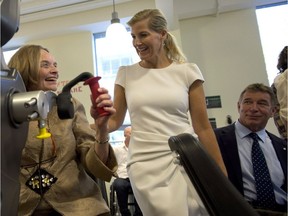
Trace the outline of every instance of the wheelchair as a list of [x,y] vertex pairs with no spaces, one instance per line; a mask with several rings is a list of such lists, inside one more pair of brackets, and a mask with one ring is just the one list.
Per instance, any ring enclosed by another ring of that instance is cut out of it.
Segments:
[[[113,181],[110,187],[110,210],[111,216],[121,216],[120,209],[118,203],[116,191],[113,186]],[[132,216],[135,211],[135,198],[133,194],[132,188],[130,188],[128,198],[128,208],[130,211]]]

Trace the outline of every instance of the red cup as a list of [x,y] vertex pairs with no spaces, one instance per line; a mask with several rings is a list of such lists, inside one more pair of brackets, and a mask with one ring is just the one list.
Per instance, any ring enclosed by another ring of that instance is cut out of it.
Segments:
[[[92,77],[88,79],[84,82],[84,85],[89,85],[92,95],[93,99],[93,105],[96,106],[95,101],[96,99],[101,93],[98,92],[98,89],[100,86],[98,81],[102,78],[99,76],[95,77]],[[99,107],[98,106],[97,111],[99,114],[99,116],[103,116],[110,115],[110,113],[106,111],[105,111],[103,107]]]

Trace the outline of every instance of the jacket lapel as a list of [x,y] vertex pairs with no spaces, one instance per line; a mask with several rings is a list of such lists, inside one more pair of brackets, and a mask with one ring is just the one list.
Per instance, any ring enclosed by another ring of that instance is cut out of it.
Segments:
[[283,187],[282,185],[283,190],[287,192],[287,144],[279,138],[272,134],[267,131],[266,132],[270,138],[272,142],[272,144],[275,150],[277,156],[280,163],[285,177],[285,181]]
[[242,174],[239,155],[238,153],[238,149],[237,144],[235,132],[235,124],[233,124],[221,130],[221,136],[220,147],[223,157],[224,162],[225,162],[228,174],[228,176],[230,180],[239,191],[243,194],[244,194],[243,187]]

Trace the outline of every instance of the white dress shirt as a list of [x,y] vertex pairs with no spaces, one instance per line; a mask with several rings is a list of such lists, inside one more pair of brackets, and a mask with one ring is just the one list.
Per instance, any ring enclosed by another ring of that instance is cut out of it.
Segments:
[[118,166],[118,168],[117,173],[119,178],[128,178],[127,169],[127,163],[128,153],[128,149],[124,143],[122,144],[117,146],[113,148],[114,152],[115,155],[117,160]]

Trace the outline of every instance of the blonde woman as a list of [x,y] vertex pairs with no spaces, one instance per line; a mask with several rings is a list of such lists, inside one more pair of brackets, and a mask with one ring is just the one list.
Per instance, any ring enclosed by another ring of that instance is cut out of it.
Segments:
[[[141,60],[133,65],[120,67],[116,79],[114,91],[114,106],[117,111],[109,120],[109,130],[114,131],[122,125],[127,110],[129,111],[133,133],[132,133],[129,146],[128,173],[135,196],[144,216],[173,216],[204,215],[206,211],[191,193],[179,169],[173,162],[172,154],[168,144],[168,140],[170,136],[186,132],[197,136],[214,159],[226,174],[225,168],[214,133],[208,120],[203,85],[204,79],[196,64],[186,62],[186,59],[176,44],[172,36],[167,29],[167,21],[161,12],[156,9],[147,9],[137,13],[128,23],[130,25],[133,44]],[[190,116],[192,120],[192,126],[189,120]]]

